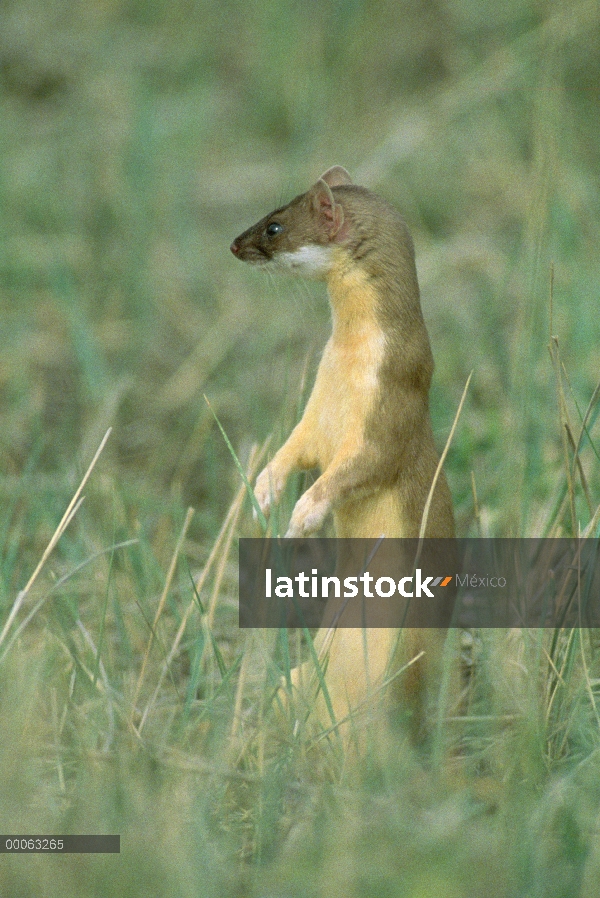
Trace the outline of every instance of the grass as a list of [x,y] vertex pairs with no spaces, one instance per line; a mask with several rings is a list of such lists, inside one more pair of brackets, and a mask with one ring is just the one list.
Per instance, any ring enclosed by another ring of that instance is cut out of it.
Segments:
[[[233,236],[337,162],[403,210],[415,238],[423,305],[437,362],[431,410],[439,448],[447,439],[469,371],[473,379],[445,465],[453,492],[460,534],[532,536],[597,531],[600,496],[598,287],[600,119],[597,6],[585,0],[459,3],[255,3],[11,0],[0,9],[0,682],[0,831],[5,832],[120,832],[121,856],[2,857],[0,891],[2,895],[289,895],[594,897],[600,883],[598,658],[595,633],[531,633],[511,651],[502,632],[481,633],[468,710],[439,719],[439,751],[422,756],[399,731],[387,736],[372,727],[366,763],[357,771],[332,744],[313,752],[284,719],[274,733],[269,710],[278,674],[298,649],[281,634],[240,633],[236,627],[236,540],[256,532],[243,482],[213,416],[213,409],[249,479],[290,430],[306,397],[329,323],[324,296],[314,284],[266,279],[236,263],[227,250]],[[28,587],[109,426],[112,431],[83,490],[84,500]],[[294,483],[283,501],[283,521],[301,484]]]

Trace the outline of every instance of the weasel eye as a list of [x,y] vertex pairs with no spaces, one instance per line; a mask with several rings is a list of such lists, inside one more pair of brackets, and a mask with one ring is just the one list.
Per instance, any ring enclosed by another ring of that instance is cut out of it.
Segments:
[[284,228],[280,223],[276,222],[271,222],[267,227],[265,232],[267,236],[272,237],[277,236],[283,232]]

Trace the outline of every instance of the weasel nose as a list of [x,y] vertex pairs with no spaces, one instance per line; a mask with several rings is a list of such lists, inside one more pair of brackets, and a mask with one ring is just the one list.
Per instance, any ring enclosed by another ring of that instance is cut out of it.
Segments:
[[240,245],[235,241],[233,241],[230,247],[231,252],[235,255],[237,255],[238,254],[240,249]]

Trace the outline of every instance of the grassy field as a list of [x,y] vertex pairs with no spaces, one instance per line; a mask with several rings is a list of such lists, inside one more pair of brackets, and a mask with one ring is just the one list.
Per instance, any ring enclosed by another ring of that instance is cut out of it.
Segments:
[[[401,732],[373,739],[362,767],[345,764],[338,747],[307,748],[304,736],[268,722],[278,647],[261,634],[236,630],[237,538],[257,534],[241,479],[204,396],[208,398],[245,470],[251,475],[297,420],[327,334],[329,313],[321,286],[265,277],[236,263],[228,250],[231,239],[270,209],[307,188],[325,168],[337,163],[402,209],[415,239],[423,306],[436,360],[431,412],[438,446],[445,444],[468,374],[473,380],[446,465],[461,535],[529,536],[598,532],[600,492],[600,252],[600,14],[595,0],[459,0],[212,3],[207,0],[4,0],[0,9],[0,824],[1,833],[120,832],[121,856],[1,857],[0,896],[346,896],[592,898],[600,894],[600,672],[593,638],[586,632],[530,634],[509,664],[505,633],[483,632],[468,713],[459,718],[441,709],[433,749],[423,757]],[[82,491],[85,498],[46,559],[43,555],[109,427],[111,433]]]

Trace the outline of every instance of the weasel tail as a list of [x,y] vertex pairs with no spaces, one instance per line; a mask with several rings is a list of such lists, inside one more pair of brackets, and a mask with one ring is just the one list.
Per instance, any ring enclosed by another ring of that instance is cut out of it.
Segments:
[[[255,483],[256,498],[265,516],[279,499],[290,473],[318,467],[320,476],[300,498],[293,511],[286,537],[306,537],[318,533],[328,515],[332,513],[337,538],[419,537],[424,509],[439,459],[433,437],[428,403],[434,363],[420,302],[412,239],[403,218],[384,199],[353,183],[345,169],[335,165],[306,192],[261,220],[235,239],[230,249],[238,259],[326,281],[332,313],[332,328],[303,417]],[[334,616],[330,607],[314,644],[325,663],[329,709],[320,690],[313,712],[327,730],[335,725],[348,732],[382,693],[382,683],[403,665],[410,665],[396,681],[418,731],[427,681],[435,678],[445,633],[436,629],[395,629],[328,627]],[[454,538],[454,519],[450,492],[443,472],[436,483],[425,530],[426,537]],[[314,698],[314,666],[311,660],[293,670],[293,687]]]

